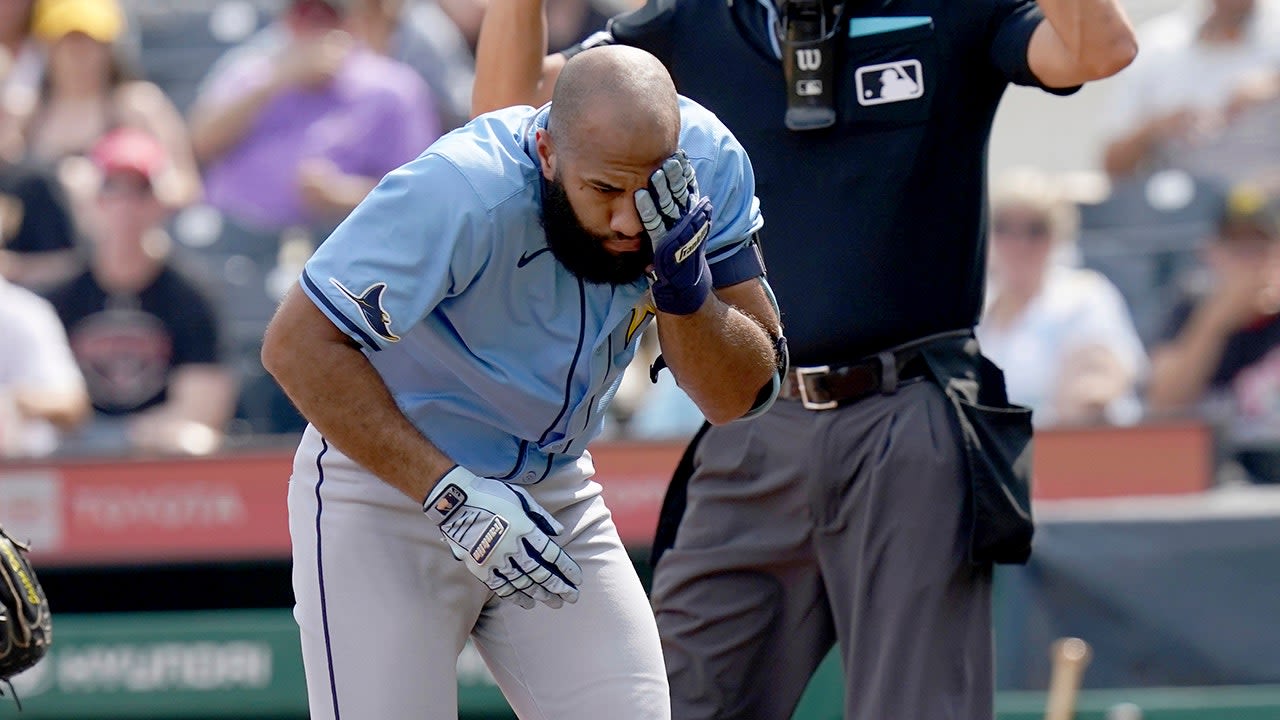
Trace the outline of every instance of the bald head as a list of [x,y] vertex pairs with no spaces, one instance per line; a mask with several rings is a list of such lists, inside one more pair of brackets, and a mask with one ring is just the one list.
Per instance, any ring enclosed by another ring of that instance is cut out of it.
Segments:
[[671,77],[657,59],[642,50],[620,46],[606,46],[582,51],[567,62],[556,82],[546,128],[536,131],[536,142],[543,180],[541,218],[549,245],[558,260],[574,274],[591,282],[627,283],[639,280],[653,257],[636,204],[635,192],[649,187],[651,174],[678,149],[681,125],[678,98]]
[[669,147],[667,153],[674,151],[678,140],[680,120],[676,91],[669,73],[657,58],[642,50],[626,46],[603,46],[586,50],[574,56],[567,62],[556,81],[547,127],[562,152],[570,152],[586,145],[604,145],[603,150],[608,151],[614,147]]

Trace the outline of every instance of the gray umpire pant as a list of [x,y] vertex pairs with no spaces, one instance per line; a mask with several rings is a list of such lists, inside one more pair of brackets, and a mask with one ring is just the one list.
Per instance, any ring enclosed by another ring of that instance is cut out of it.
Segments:
[[711,428],[697,448],[684,516],[674,545],[657,564],[652,594],[672,693],[674,720],[788,720],[818,663],[838,640],[845,679],[846,720],[992,720],[994,696],[990,566],[974,566],[966,559],[965,477],[962,452],[944,393],[932,383],[918,379],[901,385],[895,394],[872,396],[833,411],[810,411],[795,401],[779,401],[763,417]]

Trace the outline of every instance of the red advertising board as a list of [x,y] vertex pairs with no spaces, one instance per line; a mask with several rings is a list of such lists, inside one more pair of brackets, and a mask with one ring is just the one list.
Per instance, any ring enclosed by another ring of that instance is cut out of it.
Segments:
[[592,450],[592,456],[605,498],[624,544],[646,548],[652,542],[660,508],[672,474],[684,450],[684,443],[609,443]]
[[[290,554],[285,497],[292,461],[290,449],[276,451],[223,455],[209,458],[11,463],[0,466],[0,521],[18,536],[32,540],[34,559],[44,564],[108,564],[118,562],[183,562],[228,559],[286,558]],[[601,446],[593,452],[600,481],[625,543],[645,546],[651,539],[666,483],[683,447],[677,444],[637,444]]]
[[[278,450],[231,453],[203,459],[151,459],[0,464],[0,522],[19,536],[33,541],[35,559],[46,564],[176,562],[289,557],[286,505],[287,483],[291,468],[292,448]],[[1071,498],[1197,493],[1212,483],[1214,440],[1211,429],[1199,423],[1171,423],[1130,428],[1061,429],[1036,433],[1033,494],[1040,502]],[[622,538],[629,546],[644,547],[651,542],[666,486],[684,448],[683,442],[666,443],[600,443],[592,451],[599,479]]]
[[1034,447],[1033,496],[1039,500],[1194,494],[1205,491],[1213,485],[1217,439],[1211,426],[1199,421],[1150,422],[1130,427],[1063,427],[1037,432]]
[[90,461],[0,468],[0,519],[22,537],[32,539],[34,559],[47,564],[69,564],[255,558],[289,555],[285,501],[291,458],[283,452],[195,459]]

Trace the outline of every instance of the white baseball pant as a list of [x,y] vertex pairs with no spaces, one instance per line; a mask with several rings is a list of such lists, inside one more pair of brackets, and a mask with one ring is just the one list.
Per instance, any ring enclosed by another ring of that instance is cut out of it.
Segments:
[[289,487],[288,506],[293,553],[294,615],[300,627],[311,720],[454,720],[458,714],[456,661],[469,636],[521,720],[664,720],[670,717],[669,692],[655,621],[647,598],[594,481],[589,457],[527,489],[567,530],[556,539],[583,568],[580,600],[555,610],[539,604],[533,611],[500,601],[449,552],[437,526],[424,517],[419,504],[355,464],[309,427],[300,443]]

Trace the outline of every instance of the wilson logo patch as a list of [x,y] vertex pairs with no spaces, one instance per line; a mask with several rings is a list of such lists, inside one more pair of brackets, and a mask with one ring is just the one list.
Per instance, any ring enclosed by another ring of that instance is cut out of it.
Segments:
[[818,70],[822,64],[822,58],[821,49],[817,48],[804,48],[795,50],[795,55],[797,67],[803,71],[810,72]]

